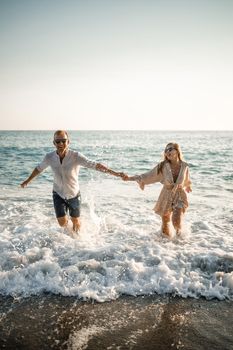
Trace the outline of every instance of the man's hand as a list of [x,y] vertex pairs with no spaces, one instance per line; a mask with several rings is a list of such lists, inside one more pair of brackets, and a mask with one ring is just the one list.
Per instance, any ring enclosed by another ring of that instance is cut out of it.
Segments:
[[25,188],[28,184],[28,180],[26,180],[19,185],[23,188]]

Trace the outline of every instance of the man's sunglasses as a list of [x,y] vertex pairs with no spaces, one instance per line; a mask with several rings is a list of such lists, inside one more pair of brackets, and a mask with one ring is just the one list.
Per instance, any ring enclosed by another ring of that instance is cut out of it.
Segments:
[[61,143],[61,141],[64,145],[68,140],[69,139],[56,139],[53,141],[57,144]]

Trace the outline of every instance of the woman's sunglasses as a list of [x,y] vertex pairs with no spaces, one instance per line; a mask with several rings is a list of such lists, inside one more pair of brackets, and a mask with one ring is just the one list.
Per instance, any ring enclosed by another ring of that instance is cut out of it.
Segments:
[[165,149],[165,153],[170,152],[173,150],[177,150],[176,149],[175,147],[169,147]]

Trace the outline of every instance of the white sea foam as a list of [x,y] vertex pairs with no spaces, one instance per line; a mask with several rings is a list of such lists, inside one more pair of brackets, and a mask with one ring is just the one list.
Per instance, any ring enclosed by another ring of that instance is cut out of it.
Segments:
[[88,344],[88,343],[93,336],[97,336],[103,332],[104,328],[98,327],[94,325],[93,325],[89,327],[85,327],[78,331],[76,331],[72,334],[70,336],[67,343],[68,347],[69,350],[83,350],[87,348]]

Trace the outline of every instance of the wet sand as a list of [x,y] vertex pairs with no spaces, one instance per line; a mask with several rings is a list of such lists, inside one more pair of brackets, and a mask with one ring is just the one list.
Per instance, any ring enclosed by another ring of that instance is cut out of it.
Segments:
[[225,301],[198,299],[183,299],[178,297],[164,296],[151,296],[129,297],[125,296],[115,301],[100,303],[88,301],[84,302],[72,297],[65,297],[47,294],[19,300],[8,297],[0,297],[0,349],[20,349],[24,350],[63,349],[113,350],[136,349],[157,349],[161,350],[174,349],[233,349],[233,302]]

